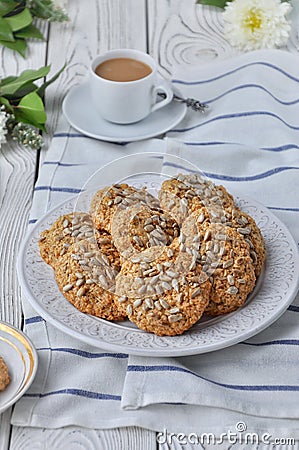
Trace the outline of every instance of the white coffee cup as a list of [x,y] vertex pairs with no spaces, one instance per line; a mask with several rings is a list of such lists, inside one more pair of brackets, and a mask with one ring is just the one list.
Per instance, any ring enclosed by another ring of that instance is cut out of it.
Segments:
[[[107,52],[94,58],[91,65],[90,72],[90,85],[93,104],[96,109],[105,120],[115,123],[122,124],[128,124],[140,121],[145,118],[151,113],[165,106],[170,103],[173,97],[173,92],[169,83],[165,80],[157,75],[157,67],[153,58],[146,53],[132,49],[115,49]],[[150,67],[151,71],[147,76],[131,81],[113,81],[97,75],[95,71],[98,66],[105,61],[116,58],[130,58],[144,63]],[[164,93],[164,99],[159,101],[157,94],[160,92]]]

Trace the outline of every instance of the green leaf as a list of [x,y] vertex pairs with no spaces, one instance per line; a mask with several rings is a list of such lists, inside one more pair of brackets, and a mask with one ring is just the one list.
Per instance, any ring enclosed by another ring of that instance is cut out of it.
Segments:
[[[29,82],[25,84],[11,96],[7,94],[6,93],[6,98],[11,99],[15,101],[18,101],[23,97],[32,92],[37,92],[38,86],[31,82]],[[1,91],[1,85],[0,87],[0,93]]]
[[8,111],[13,112],[13,107],[10,105],[9,100],[5,99],[7,98],[1,97],[0,98],[0,105],[4,105]]
[[52,78],[44,83],[38,88],[37,92],[40,97],[43,97],[45,92],[45,89],[57,79],[63,71],[65,69],[66,65],[66,63]]
[[13,31],[17,31],[22,29],[30,25],[31,24],[33,19],[31,14],[28,8],[25,8],[23,11],[18,14],[7,17],[4,20],[8,23],[12,30]]
[[21,112],[15,109],[14,108],[14,112],[13,112],[16,122],[22,122],[22,123],[31,125],[45,132],[47,132],[47,130],[44,124],[33,124],[32,120],[27,119]]
[[23,86],[29,82],[32,82],[40,78],[44,77],[48,74],[50,70],[50,66],[46,66],[36,70],[26,70],[21,73],[19,77],[10,83],[9,83],[2,87],[1,91],[1,95],[6,95],[6,94],[10,95],[14,94]]
[[14,10],[16,6],[16,2],[13,0],[7,0],[3,1],[4,0],[0,1],[0,16],[4,16]]
[[0,40],[0,45],[2,45],[6,47],[16,51],[22,56],[25,58],[25,54],[27,46],[25,40],[21,39],[17,39],[13,42]]
[[9,76],[7,77],[6,77],[0,80],[0,90],[1,88],[1,87],[14,81],[19,77],[15,76]]
[[214,6],[221,8],[224,8],[226,5],[230,0],[197,0],[197,2],[195,3],[200,4]]
[[15,116],[17,120],[20,120],[24,123],[28,123],[35,127],[45,131],[45,125],[47,118],[46,114],[44,110],[44,104],[39,96],[35,91],[23,97],[19,104],[15,109]]
[[10,26],[6,21],[6,20],[1,17],[0,18],[0,40],[9,41],[15,41],[12,30]]
[[27,39],[31,38],[33,39],[37,39],[44,40],[44,37],[40,31],[32,24],[30,24],[30,25],[16,32],[15,33],[15,37],[20,38]]

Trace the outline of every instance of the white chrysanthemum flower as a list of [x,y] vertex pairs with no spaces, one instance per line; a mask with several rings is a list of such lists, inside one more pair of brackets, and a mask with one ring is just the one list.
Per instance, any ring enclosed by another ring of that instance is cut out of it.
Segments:
[[0,109],[0,148],[2,144],[6,142],[6,137],[7,131],[6,124],[7,118],[6,114],[4,110]]
[[286,44],[291,30],[291,22],[287,19],[287,15],[291,9],[290,2],[282,2],[279,0],[233,0],[227,4],[223,13],[224,21],[224,32],[227,39],[232,45],[242,50],[249,51],[264,48],[277,48]]

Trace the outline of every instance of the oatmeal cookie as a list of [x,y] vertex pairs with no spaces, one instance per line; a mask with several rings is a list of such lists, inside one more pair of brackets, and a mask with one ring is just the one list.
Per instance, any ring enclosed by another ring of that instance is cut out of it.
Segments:
[[224,209],[234,205],[233,197],[229,194],[223,186],[215,184],[197,174],[187,175],[178,174],[179,175],[163,182],[159,194],[160,204],[162,209],[170,213],[178,222],[181,225],[183,221],[187,218],[189,214],[204,206],[209,207],[215,206]]
[[129,206],[138,205],[147,205],[154,208],[159,208],[159,204],[158,200],[144,189],[138,189],[128,185],[128,184],[123,183],[121,184],[116,184],[97,191],[91,201],[90,213],[92,217],[95,227],[99,229],[104,229],[109,232],[111,232],[111,227],[112,219],[116,211],[123,210]]
[[47,264],[52,266],[56,264],[58,258],[66,253],[70,245],[77,241],[84,239],[90,238],[94,236],[94,232],[92,220],[90,215],[82,212],[75,212],[60,216],[52,225],[50,228],[42,232],[40,236],[39,243],[40,254]]
[[174,242],[167,248],[153,247],[140,254],[141,261],[137,263],[127,261],[123,263],[121,271],[116,280],[116,293],[119,297],[118,302],[120,310],[133,322],[140,328],[146,331],[154,333],[160,336],[168,335],[169,336],[180,335],[200,319],[209,301],[211,285],[207,276],[202,277],[202,269],[200,265],[194,265],[191,271],[193,257],[189,253],[178,252],[179,242]]
[[3,358],[1,356],[0,358],[0,392],[6,389],[9,384],[11,380],[11,378],[9,374],[7,366]]
[[199,208],[195,211],[186,219],[182,225],[182,233],[188,237],[187,241],[191,242],[194,235],[198,234],[200,229],[206,229],[206,226],[212,223],[218,223],[234,229],[239,233],[250,246],[250,254],[257,278],[260,274],[265,261],[266,255],[266,249],[264,239],[260,230],[253,218],[235,206],[224,209],[214,206],[213,206]]
[[178,237],[179,233],[179,227],[175,220],[168,214],[158,209],[154,209],[143,205],[128,207],[124,210],[120,210],[115,213],[112,222],[112,236],[116,247],[124,259],[133,258],[138,258],[138,254],[148,248],[156,246],[169,246],[172,242],[174,238]]
[[60,290],[69,302],[73,304],[79,311],[93,315],[108,320],[120,320],[124,319],[124,315],[119,312],[116,304],[114,292],[115,288],[115,278],[120,268],[119,256],[107,232],[101,233],[102,241],[99,248],[97,243],[86,240],[71,245],[67,253],[59,258],[54,268],[56,281]]
[[229,224],[232,228],[236,229],[239,234],[243,236],[245,241],[249,244],[250,248],[250,256],[252,260],[255,271],[257,277],[260,275],[265,262],[266,256],[266,248],[264,239],[260,230],[254,219],[249,215],[237,208],[232,211],[232,214],[227,216]]
[[244,304],[249,294],[254,288],[256,279],[254,266],[250,254],[250,246],[238,232],[236,229],[228,227],[222,224],[215,223],[204,227],[200,232],[201,241],[200,248],[200,262],[203,272],[210,277],[212,285],[209,304],[206,309],[205,313],[213,316],[227,313],[235,310]]

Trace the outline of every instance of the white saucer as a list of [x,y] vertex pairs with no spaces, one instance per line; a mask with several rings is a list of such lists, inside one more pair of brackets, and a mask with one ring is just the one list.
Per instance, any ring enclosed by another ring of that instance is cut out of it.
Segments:
[[88,81],[71,89],[64,99],[62,107],[63,112],[71,126],[85,135],[94,138],[107,141],[120,142],[126,142],[142,140],[159,135],[169,130],[175,126],[182,120],[185,115],[187,108],[185,104],[177,101],[173,101],[164,107],[152,113],[145,119],[137,123],[126,125],[113,124],[103,119],[93,108],[89,88]]

